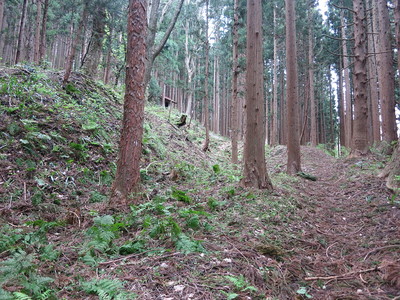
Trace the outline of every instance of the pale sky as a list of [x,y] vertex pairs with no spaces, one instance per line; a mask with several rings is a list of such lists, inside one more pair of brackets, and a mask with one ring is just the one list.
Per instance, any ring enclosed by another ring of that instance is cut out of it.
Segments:
[[318,6],[321,13],[324,19],[326,18],[325,13],[327,10],[327,4],[328,0],[319,0],[319,2]]

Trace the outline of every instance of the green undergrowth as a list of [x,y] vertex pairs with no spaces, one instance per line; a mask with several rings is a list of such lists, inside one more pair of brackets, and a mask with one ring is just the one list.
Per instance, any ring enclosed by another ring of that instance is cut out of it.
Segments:
[[[296,212],[301,206],[294,198],[265,191],[254,191],[240,188],[241,169],[230,163],[230,140],[211,134],[210,152],[205,153],[201,150],[205,134],[201,125],[193,120],[187,125],[179,128],[175,125],[181,117],[177,111],[147,105],[142,143],[143,149],[141,168],[142,189],[128,211],[104,211],[115,171],[119,130],[122,112],[122,95],[78,73],[73,73],[70,83],[63,88],[60,83],[62,74],[38,69],[0,69],[0,157],[1,173],[0,204],[3,209],[0,244],[0,299],[83,299],[93,296],[99,299],[135,299],[136,293],[124,270],[124,263],[133,257],[140,259],[163,257],[176,253],[198,259],[210,260],[222,257],[223,253],[209,246],[210,242],[223,246],[227,235],[241,243],[248,243],[262,255],[268,255],[278,260],[285,260],[285,253],[269,249],[279,249],[281,241],[280,236],[294,234],[280,229],[298,218]],[[203,280],[205,284],[230,286],[229,292],[216,289],[216,299],[234,299],[238,297],[262,298],[262,292],[237,270],[232,269],[232,275],[217,276],[217,283],[196,273],[189,274],[193,280]],[[299,178],[277,173],[272,176],[273,184],[289,195]],[[158,276],[157,270],[149,270],[151,276]],[[110,261],[118,265],[108,269]],[[140,284],[145,284],[144,279],[138,278]]]

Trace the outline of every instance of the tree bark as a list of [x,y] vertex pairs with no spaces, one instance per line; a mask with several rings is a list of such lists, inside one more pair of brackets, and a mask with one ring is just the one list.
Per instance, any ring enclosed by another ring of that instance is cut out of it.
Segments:
[[400,71],[400,0],[395,0],[395,9],[394,13],[395,23],[396,44],[397,52],[397,65],[399,73]]
[[146,0],[130,0],[128,11],[127,39],[126,70],[126,88],[124,102],[124,107],[123,124],[120,142],[116,176],[112,188],[110,206],[127,205],[132,199],[133,193],[137,191],[140,180],[140,160],[142,149],[142,144],[144,113],[145,94],[144,79],[146,48],[146,11],[147,5]]
[[220,134],[220,109],[221,104],[220,89],[220,74],[219,59],[216,55],[214,58],[214,101],[213,120],[214,125],[213,125],[215,133]]
[[367,39],[366,34],[367,34],[365,22],[365,9],[363,0],[353,0],[354,16],[354,38],[355,42],[354,53],[355,58],[354,67],[354,91],[355,95],[354,108],[354,124],[353,139],[351,155],[354,156],[365,155],[368,151],[368,139],[367,128],[368,124],[367,120],[368,110],[367,87],[368,83],[367,70]]
[[[380,131],[379,108],[379,91],[377,77],[377,72],[376,57],[373,53],[377,52],[375,48],[375,36],[372,34],[368,34],[368,51],[369,55],[368,60],[369,89],[370,93],[369,105],[371,113],[370,112],[371,125],[372,143],[379,143],[381,139],[380,136]],[[378,32],[377,28],[373,28],[373,22],[368,22],[368,32]],[[370,12],[371,8],[367,0],[367,10]]]
[[265,124],[265,115],[263,91],[263,55],[262,44],[263,40],[262,36],[262,7],[261,0],[247,0],[247,51],[246,84],[247,88],[246,103],[246,109],[247,121],[245,134],[244,155],[243,154],[244,162],[243,178],[240,183],[244,187],[252,187],[260,189],[271,189],[273,188],[266,169],[265,152]]
[[92,35],[84,63],[83,68],[86,74],[94,78],[97,74],[98,66],[100,62],[100,58],[102,53],[102,49],[103,41],[105,33],[105,27],[106,13],[105,8],[102,3],[98,3],[96,9],[93,21]]
[[[343,85],[342,64],[342,60],[343,59],[339,58],[338,87],[337,85],[338,102],[339,122],[339,137],[340,147],[346,146],[345,145],[345,127],[344,100]],[[339,153],[341,153],[341,149],[340,148]]]
[[42,63],[45,58],[46,54],[46,46],[47,26],[48,12],[49,4],[49,0],[44,0],[43,11],[43,19],[41,25],[41,34],[40,41],[39,58],[39,62]]
[[271,145],[275,146],[279,143],[278,128],[278,46],[277,25],[278,27],[277,20],[277,16],[276,18],[277,10],[275,2],[273,5],[273,21],[274,27],[273,46],[274,50],[273,67],[273,93],[272,124]]
[[83,28],[87,18],[87,1],[85,1],[81,17],[80,18],[78,26],[75,37],[72,42],[70,52],[70,54],[66,63],[65,69],[65,73],[63,79],[63,85],[65,86],[67,83],[69,79],[70,75],[72,71],[73,63],[75,59],[76,52],[78,45],[81,41]]
[[352,140],[352,106],[351,91],[350,76],[350,72],[349,68],[350,68],[349,60],[347,56],[348,55],[347,48],[347,43],[346,30],[345,32],[346,25],[344,17],[344,13],[342,9],[340,12],[341,26],[342,50],[343,58],[343,66],[344,90],[345,88],[344,95],[344,99],[345,109],[344,107],[345,115],[345,142],[344,146],[351,148]]
[[20,21],[18,38],[17,45],[15,61],[15,64],[18,64],[20,61],[21,57],[21,53],[23,41],[25,33],[25,28],[27,9],[27,4],[28,0],[24,0],[23,3],[22,11]]
[[233,35],[233,51],[232,58],[233,56],[232,71],[232,93],[231,116],[231,136],[232,152],[232,156],[231,160],[233,164],[238,164],[238,76],[239,72],[238,57],[238,29],[239,25],[238,4],[238,0],[234,0],[234,12]]
[[112,54],[112,49],[113,31],[113,27],[110,26],[109,32],[108,35],[108,42],[107,49],[108,47],[106,58],[104,74],[103,79],[104,84],[108,84],[110,79],[111,68]]
[[400,174],[400,141],[398,141],[398,143],[392,155],[391,161],[387,164],[385,168],[380,175],[378,176],[382,178],[386,177],[386,186],[390,189],[396,192],[400,189],[400,182],[399,178]]
[[314,53],[313,49],[314,45],[313,38],[313,11],[312,9],[307,13],[309,14],[308,18],[309,28],[308,35],[309,33],[309,51],[308,55],[309,71],[309,88],[310,86],[309,95],[309,99],[311,111],[311,130],[310,128],[311,145],[315,147],[318,143],[317,136],[317,125],[316,108],[314,88]]
[[42,16],[41,17],[42,11],[42,1],[40,0],[36,0],[37,9],[36,22],[35,42],[34,47],[34,62],[37,64],[39,64],[39,60],[40,42],[40,36]]
[[287,79],[287,113],[286,117],[287,121],[287,146],[288,152],[287,169],[287,173],[293,175],[301,171],[300,150],[299,129],[298,106],[298,84],[297,61],[296,33],[295,14],[295,5],[294,0],[286,0],[286,57]]
[[[4,8],[5,0],[0,0],[0,38],[2,35],[3,26],[4,16]],[[1,52],[0,54],[1,56]]]
[[203,105],[204,125],[206,133],[205,139],[204,142],[202,149],[204,152],[209,151],[209,139],[210,141],[209,132],[209,126],[210,128],[209,119],[209,94],[208,90],[209,68],[209,51],[210,45],[209,47],[208,26],[209,19],[208,4],[208,0],[206,0],[206,16],[205,37],[206,37],[205,44],[205,67],[204,96]]
[[379,81],[380,85],[381,110],[382,124],[382,140],[390,143],[397,140],[397,129],[395,111],[395,102],[393,62],[393,57],[391,43],[391,32],[388,8],[387,7],[387,1],[379,0],[378,5],[379,33],[379,40],[378,67],[381,69]]

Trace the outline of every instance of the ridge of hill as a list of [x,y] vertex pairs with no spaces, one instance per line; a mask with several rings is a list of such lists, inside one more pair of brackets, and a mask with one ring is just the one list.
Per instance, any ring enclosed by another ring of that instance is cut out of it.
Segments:
[[0,69],[0,268],[0,299],[290,299],[395,299],[400,296],[399,262],[400,234],[400,219],[399,200],[385,188],[384,181],[375,176],[384,166],[385,157],[376,156],[353,160],[336,159],[318,148],[302,147],[303,172],[317,176],[317,181],[285,175],[286,147],[267,148],[268,167],[275,189],[271,191],[242,189],[238,185],[242,172],[230,163],[230,140],[211,134],[211,152],[203,153],[201,147],[205,134],[201,125],[192,120],[191,125],[178,128],[179,113],[156,106],[146,106],[141,175],[143,190],[137,197],[141,199],[126,212],[105,211],[110,186],[114,177],[123,95],[79,73],[72,74],[71,83],[62,89],[62,73],[22,67]]

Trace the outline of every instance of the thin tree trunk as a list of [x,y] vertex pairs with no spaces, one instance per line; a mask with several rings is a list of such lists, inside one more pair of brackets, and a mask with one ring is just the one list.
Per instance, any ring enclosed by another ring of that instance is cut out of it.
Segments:
[[252,187],[260,189],[271,189],[273,188],[266,169],[265,152],[265,116],[263,90],[263,76],[262,25],[262,7],[261,0],[247,0],[247,45],[246,88],[246,109],[247,121],[245,135],[244,152],[243,156],[244,160],[244,164],[243,177],[240,184],[245,187]]
[[155,39],[157,31],[157,23],[159,16],[158,12],[159,8],[160,0],[155,0],[152,2],[148,24],[148,31],[146,40],[147,50],[147,56],[145,74],[145,86],[147,87],[150,81],[152,68],[155,58],[159,55],[161,51],[164,47],[175,25],[182,8],[184,0],[180,0],[174,14],[173,18],[170,23],[164,35],[161,40],[157,46],[155,44]]
[[36,0],[37,9],[36,22],[35,42],[34,47],[34,62],[37,64],[39,64],[39,59],[40,53],[39,55],[40,47],[40,36],[42,16],[42,1],[40,0]]
[[75,58],[77,47],[81,40],[84,23],[86,22],[87,16],[87,1],[85,1],[81,17],[78,26],[76,33],[76,35],[72,42],[70,52],[65,68],[65,72],[63,80],[63,85],[66,85],[69,79],[72,69]]
[[43,19],[41,25],[41,34],[40,41],[39,58],[39,62],[42,63],[45,58],[46,54],[46,46],[47,26],[48,12],[49,4],[49,0],[44,0],[43,11]]
[[390,143],[393,141],[397,141],[397,129],[395,111],[395,102],[393,62],[393,57],[391,43],[391,31],[388,8],[387,7],[387,1],[379,0],[378,5],[379,31],[378,66],[381,70],[380,74],[381,78],[379,79],[380,85],[381,110],[382,124],[382,140]]
[[215,58],[215,66],[214,71],[215,75],[214,82],[214,100],[215,98],[214,105],[215,105],[214,112],[214,132],[218,134],[220,134],[220,110],[221,102],[220,104],[221,99],[220,94],[220,76],[219,71],[220,73],[219,66],[219,60],[217,56]]
[[107,52],[105,68],[104,72],[104,76],[103,80],[104,84],[108,84],[109,82],[111,70],[112,51],[113,30],[113,27],[110,27],[110,31],[108,37],[108,48]]
[[277,27],[276,6],[274,3],[273,12],[274,35],[273,40],[274,53],[273,66],[273,97],[272,120],[272,129],[271,144],[274,146],[279,143],[278,126],[278,46]]
[[[339,68],[338,77],[339,77],[337,89],[338,97],[338,103],[339,123],[339,135],[340,147],[343,147],[345,144],[345,125],[344,108],[344,104],[343,85],[342,64],[342,60],[343,59],[339,58]],[[339,153],[341,153],[341,151],[339,148]]]
[[231,132],[232,154],[232,164],[238,164],[238,132],[239,128],[238,119],[238,76],[239,72],[238,59],[238,29],[239,25],[238,8],[238,0],[234,0],[234,13],[233,36],[233,53],[232,76],[232,97],[231,120]]
[[15,64],[18,64],[21,58],[21,53],[24,35],[25,35],[25,26],[26,22],[27,6],[28,0],[24,0],[23,3],[22,12],[20,20],[19,31],[17,43],[16,55],[15,60]]
[[6,59],[4,51],[5,41],[5,40],[7,37],[3,32],[4,28],[3,24],[5,24],[7,19],[5,15],[4,17],[4,0],[0,0],[0,56],[3,57],[3,61],[7,60]]
[[[373,53],[377,52],[374,46],[376,44],[374,40],[375,38],[374,34],[368,34],[368,54],[369,52],[368,61],[368,67],[370,99],[369,99],[371,111],[370,115],[372,130],[372,143],[379,143],[381,139],[380,136],[380,131],[379,108],[379,94],[377,78],[377,72],[376,57]],[[368,32],[377,32],[377,28],[373,28],[373,22],[367,22],[368,28]],[[371,1],[367,1],[367,11],[371,11],[370,2]]]
[[102,53],[102,49],[103,41],[105,33],[105,27],[106,11],[104,6],[101,3],[97,4],[95,15],[93,21],[92,34],[90,44],[86,56],[83,67],[84,71],[90,76],[94,78],[96,77],[100,60],[100,58]]
[[[265,98],[265,117],[266,115],[265,122],[265,144],[268,145],[270,144],[270,135],[269,137],[270,125],[269,117],[270,113],[269,102],[268,96],[266,97]],[[268,90],[268,82],[269,81],[265,80],[265,92],[269,91]]]
[[287,173],[293,175],[301,171],[300,152],[299,127],[298,108],[298,94],[297,61],[296,33],[295,14],[295,5],[294,0],[286,0],[286,51],[287,85],[287,146],[288,152]]
[[334,102],[334,98],[332,95],[332,79],[330,66],[330,64],[328,68],[329,94],[329,105],[330,103],[329,110],[329,121],[330,127],[329,134],[330,132],[330,137],[329,141],[331,149],[335,148],[334,147],[335,141],[334,133],[333,108]]
[[146,0],[130,0],[128,11],[128,24],[127,28],[128,34],[126,61],[126,88],[124,102],[124,112],[122,129],[116,175],[112,188],[110,206],[126,205],[131,201],[130,197],[137,191],[140,180],[140,160],[142,149],[142,142],[145,98],[144,75],[146,48],[146,9],[147,7]]
[[355,58],[354,67],[354,83],[355,91],[354,113],[355,117],[354,122],[353,141],[351,154],[354,156],[365,155],[368,151],[367,119],[368,111],[367,86],[368,82],[367,73],[367,39],[366,34],[367,34],[365,22],[365,10],[363,0],[353,0],[353,7],[355,12],[354,17],[354,35],[355,43],[354,54]]
[[208,25],[209,19],[208,4],[208,0],[206,0],[206,22],[205,33],[206,37],[205,46],[205,71],[204,94],[203,106],[204,114],[204,125],[206,133],[205,140],[202,148],[204,152],[209,151],[209,139],[210,141],[209,132],[209,97],[208,89],[209,69],[209,48]]
[[[0,37],[1,39],[3,34],[2,32],[3,28],[4,14],[4,8],[5,0],[0,0]],[[0,54],[1,56],[1,52]]]
[[341,25],[342,48],[343,56],[344,87],[345,89],[344,95],[345,111],[345,142],[344,146],[349,147],[350,149],[352,142],[352,108],[351,91],[350,78],[349,61],[347,56],[348,54],[347,49],[346,34],[345,30],[346,26],[344,18],[344,13],[342,9],[340,13]]
[[308,32],[309,36],[309,51],[308,55],[309,71],[309,88],[310,86],[309,95],[309,99],[311,111],[311,128],[310,132],[311,140],[311,145],[315,147],[317,144],[317,122],[315,97],[314,88],[314,50],[313,52],[314,45],[313,38],[314,40],[313,31],[313,13],[312,8],[308,13],[308,22],[309,28]]
[[280,99],[279,104],[280,124],[279,129],[280,127],[279,134],[279,144],[283,145],[287,145],[287,132],[286,134],[287,128],[287,121],[286,117],[287,113],[287,107],[286,105],[287,101],[285,101],[285,74],[282,69],[280,72]]
[[399,73],[400,73],[400,0],[395,0],[395,11],[394,15],[395,19],[395,28],[396,40],[397,58],[397,65]]

